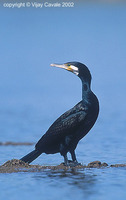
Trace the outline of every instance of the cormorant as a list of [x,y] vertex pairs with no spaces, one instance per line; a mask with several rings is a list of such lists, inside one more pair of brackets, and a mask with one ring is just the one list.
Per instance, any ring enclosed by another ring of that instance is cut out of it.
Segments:
[[[75,165],[79,164],[76,159],[75,150],[79,141],[86,135],[93,126],[98,116],[99,110],[99,104],[98,100],[96,96],[91,90],[91,75],[89,69],[83,64],[79,62],[68,62],[64,64],[51,64],[51,66],[60,67],[58,68],[63,68],[71,72],[72,72],[80,78],[82,82],[82,100],[71,109],[66,112],[62,115],[51,125],[47,131],[40,139],[35,146],[35,150],[34,150],[19,160],[21,160],[25,162],[30,163],[37,158],[40,154],[44,153],[49,154],[60,153],[64,158],[64,162],[67,166],[72,164]],[[67,154],[69,152],[70,152],[72,158],[72,162],[68,161]]]

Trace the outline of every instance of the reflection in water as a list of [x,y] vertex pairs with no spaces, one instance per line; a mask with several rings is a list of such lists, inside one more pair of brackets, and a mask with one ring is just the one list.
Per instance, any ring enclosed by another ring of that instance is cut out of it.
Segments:
[[43,180],[44,178],[44,184],[48,184],[48,187],[52,188],[53,193],[63,193],[63,195],[69,195],[69,197],[75,197],[77,196],[79,198],[86,197],[94,194],[97,193],[97,190],[95,190],[96,186],[97,177],[93,172],[93,171],[88,169],[88,170],[85,171],[83,170],[70,169],[69,171],[62,170],[50,171],[40,173],[33,176],[33,177],[36,181],[40,181],[43,182],[42,178]]

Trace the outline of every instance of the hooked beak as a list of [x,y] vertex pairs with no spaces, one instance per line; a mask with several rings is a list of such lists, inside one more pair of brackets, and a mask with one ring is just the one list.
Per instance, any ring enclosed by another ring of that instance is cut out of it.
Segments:
[[49,66],[52,66],[65,69],[69,71],[73,72],[73,68],[72,67],[67,65],[68,64],[52,64]]

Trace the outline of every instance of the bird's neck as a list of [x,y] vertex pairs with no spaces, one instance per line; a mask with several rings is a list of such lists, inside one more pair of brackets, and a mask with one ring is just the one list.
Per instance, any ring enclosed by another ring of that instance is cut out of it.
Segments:
[[88,104],[86,105],[90,104],[90,101],[89,97],[91,92],[90,86],[88,82],[82,81],[82,102],[83,100],[84,104]]

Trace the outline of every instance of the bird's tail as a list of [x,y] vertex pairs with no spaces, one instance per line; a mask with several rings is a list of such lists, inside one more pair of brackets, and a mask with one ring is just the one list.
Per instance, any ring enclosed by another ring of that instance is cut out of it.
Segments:
[[37,150],[34,150],[28,154],[20,159],[21,160],[27,163],[30,163],[38,157],[42,152],[41,152]]

